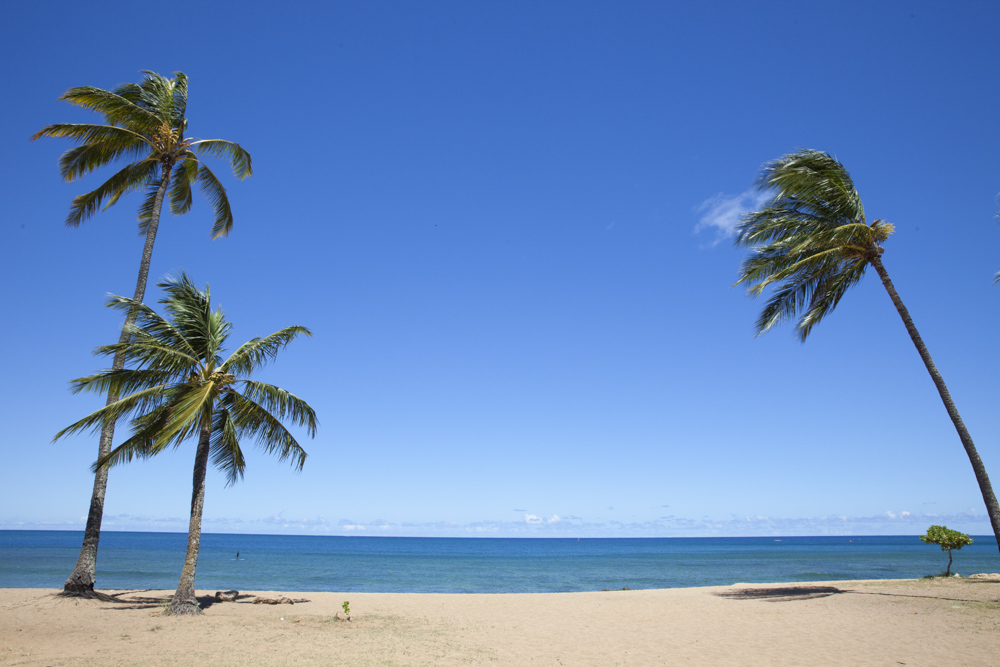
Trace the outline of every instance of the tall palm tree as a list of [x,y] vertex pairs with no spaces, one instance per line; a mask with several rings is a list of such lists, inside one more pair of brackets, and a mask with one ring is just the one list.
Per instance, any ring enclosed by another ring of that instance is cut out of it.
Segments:
[[131,436],[94,464],[97,469],[155,455],[189,438],[197,436],[187,553],[178,587],[169,607],[172,614],[201,613],[195,596],[194,581],[199,548],[207,466],[211,455],[213,465],[227,475],[229,485],[243,477],[245,461],[239,441],[248,437],[267,453],[276,454],[280,460],[290,459],[298,470],[303,466],[307,454],[283,424],[282,419],[306,428],[310,436],[314,436],[317,423],[314,411],[305,401],[278,387],[249,379],[252,374],[274,358],[277,353],[300,334],[311,335],[306,327],[290,326],[266,337],[251,339],[224,360],[221,355],[232,327],[221,309],[212,309],[209,289],[199,291],[184,274],[157,285],[164,289],[165,318],[137,300],[113,296],[108,306],[136,314],[136,322],[126,326],[127,337],[122,342],[97,349],[99,355],[121,357],[135,368],[115,368],[73,381],[73,391],[112,392],[123,397],[62,430],[57,437],[130,418]]
[[763,191],[773,191],[774,195],[761,210],[746,215],[739,225],[736,244],[752,251],[743,263],[737,284],[745,283],[751,296],[758,297],[769,287],[774,288],[756,323],[756,335],[764,333],[777,324],[801,314],[796,325],[798,335],[804,342],[814,326],[834,309],[848,289],[859,282],[868,266],[875,269],[934,383],[970,460],[1000,548],[1000,509],[985,468],[947,388],[882,262],[883,244],[895,228],[882,220],[867,223],[860,197],[845,167],[827,153],[813,150],[800,150],[765,165],[756,185]]
[[[55,124],[46,126],[31,138],[62,137],[77,141],[79,145],[63,154],[59,161],[61,174],[66,181],[73,182],[102,167],[124,160],[128,163],[96,189],[73,199],[66,225],[77,227],[104,205],[105,209],[115,204],[124,194],[143,189],[145,197],[139,209],[139,231],[145,238],[133,300],[143,301],[153,247],[164,200],[169,196],[171,213],[185,214],[192,206],[192,185],[196,181],[214,209],[213,239],[227,235],[234,222],[225,188],[214,174],[200,159],[207,156],[228,158],[236,178],[242,179],[252,174],[251,156],[238,144],[220,139],[196,140],[186,137],[188,80],[182,72],[175,72],[173,80],[147,70],[141,83],[126,83],[111,91],[93,87],[76,87],[65,92],[59,99],[104,115],[105,124]],[[69,595],[92,595],[94,590],[97,552],[107,483],[107,467],[96,472],[82,549],[74,570],[65,583],[63,593]],[[114,423],[109,423],[101,432],[98,452],[101,459],[110,452],[114,434]],[[129,312],[120,342],[126,342],[125,330],[135,317]],[[112,368],[123,369],[123,359],[115,358]],[[116,394],[108,394],[108,405],[118,400]]]

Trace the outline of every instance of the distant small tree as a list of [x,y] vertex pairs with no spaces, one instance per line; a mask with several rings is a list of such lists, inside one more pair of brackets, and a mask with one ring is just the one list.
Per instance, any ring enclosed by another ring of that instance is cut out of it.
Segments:
[[949,560],[945,575],[949,577],[952,560],[952,550],[958,550],[965,546],[973,543],[972,538],[968,535],[955,530],[948,529],[944,526],[933,525],[927,529],[927,534],[919,537],[924,542],[930,544],[940,545],[941,549],[948,552],[949,556]]

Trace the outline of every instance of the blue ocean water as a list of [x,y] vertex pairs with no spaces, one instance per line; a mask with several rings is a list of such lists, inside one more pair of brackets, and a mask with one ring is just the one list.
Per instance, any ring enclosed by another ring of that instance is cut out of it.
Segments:
[[[704,538],[649,538],[557,539],[352,537],[203,534],[196,583],[198,589],[361,592],[464,593],[535,593],[728,585],[738,582],[799,582],[846,579],[915,578],[944,571],[948,555],[913,536]],[[186,533],[104,532],[101,537],[97,573],[98,588],[174,589],[184,561]],[[0,588],[60,588],[76,562],[82,540],[82,531],[0,531]],[[1000,558],[993,536],[974,536],[975,543],[955,553],[953,571],[967,574],[1000,571]]]

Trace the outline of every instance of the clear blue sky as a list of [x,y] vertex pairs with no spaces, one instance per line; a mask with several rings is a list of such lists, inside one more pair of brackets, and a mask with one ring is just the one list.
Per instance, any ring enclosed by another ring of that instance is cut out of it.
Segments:
[[[883,259],[933,355],[996,483],[1000,486],[1000,287],[991,283],[1000,263],[997,193],[1000,189],[1000,5],[994,2],[760,3],[404,2],[154,4],[19,2],[0,7],[0,54],[8,65],[0,141],[3,200],[0,253],[5,289],[0,528],[82,529],[97,441],[89,435],[49,444],[55,432],[101,405],[100,397],[71,395],[68,381],[106,366],[90,351],[117,338],[119,315],[102,307],[107,293],[132,294],[141,248],[134,195],[75,230],[62,225],[72,197],[99,185],[99,176],[69,185],[59,179],[56,160],[72,143],[28,138],[45,124],[97,119],[56,99],[71,86],[115,87],[145,69],[190,76],[190,134],[238,141],[254,156],[254,177],[239,183],[218,163],[236,218],[230,238],[210,241],[211,212],[203,199],[185,216],[164,218],[154,254],[151,279],[184,269],[227,310],[239,342],[293,324],[309,326],[315,337],[298,341],[264,375],[312,403],[322,424],[301,474],[254,451],[243,483],[231,488],[210,473],[204,524],[208,532],[422,535],[655,536],[918,533],[934,522],[977,534],[990,533],[981,496],[960,443],[887,295],[872,272],[803,345],[788,326],[754,339],[752,325],[760,305],[732,287],[742,255],[727,236],[762,163],[801,147],[829,151],[851,170],[869,215],[897,225]],[[187,519],[194,445],[111,471],[104,529],[184,531]]]

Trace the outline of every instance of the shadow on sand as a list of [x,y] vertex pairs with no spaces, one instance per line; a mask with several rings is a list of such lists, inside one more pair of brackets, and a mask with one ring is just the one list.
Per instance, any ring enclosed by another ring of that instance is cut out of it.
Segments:
[[[173,595],[143,595],[154,591],[152,589],[131,589],[117,591],[113,593],[96,593],[88,598],[113,604],[105,609],[112,610],[151,609],[164,609],[169,606]],[[204,595],[196,597],[200,609],[205,610],[219,602],[214,595]],[[254,594],[240,593],[233,601],[226,604],[251,604],[258,597]],[[291,601],[297,604],[306,603],[311,600],[300,598],[296,598]]]
[[[970,599],[948,597],[941,595],[921,595],[883,591],[873,591],[846,589],[842,589],[832,586],[785,586],[781,587],[753,588],[732,589],[715,593],[716,596],[736,600],[762,600],[778,602],[815,599],[840,594],[870,595],[903,598],[917,598],[959,602],[978,602]],[[999,583],[998,581],[966,580],[963,584]]]
[[815,599],[843,593],[852,592],[829,586],[788,586],[784,587],[754,588],[736,589],[715,593],[717,596],[729,599],[742,600],[754,600],[787,601]]
[[[165,609],[169,604],[173,596],[169,595],[152,596],[142,594],[152,592],[154,589],[131,589],[107,593],[95,592],[86,598],[113,604],[105,609],[110,610],[155,609]],[[206,609],[216,603],[215,597],[210,595],[196,597],[201,610]],[[247,595],[241,595],[240,598],[251,597]]]

